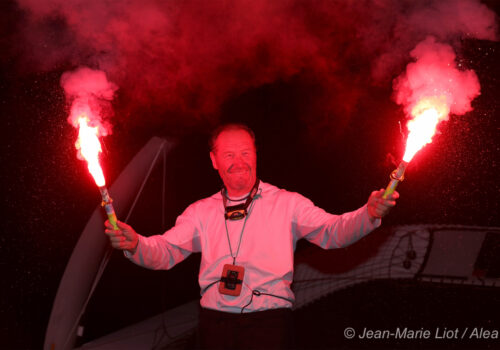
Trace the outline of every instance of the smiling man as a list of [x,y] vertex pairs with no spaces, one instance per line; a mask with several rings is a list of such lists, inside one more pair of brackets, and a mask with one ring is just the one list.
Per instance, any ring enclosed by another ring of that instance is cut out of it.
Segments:
[[220,176],[227,190],[228,197],[237,197],[249,193],[256,180],[256,156],[255,137],[252,130],[244,126],[236,124],[232,124],[219,129],[215,131],[211,139],[211,150],[210,155],[214,169],[218,170]]
[[146,237],[138,234],[127,224],[118,221],[119,230],[115,230],[106,221],[106,232],[114,248],[124,250],[127,257],[135,263],[151,269],[169,269],[194,252],[202,252],[199,279],[201,294],[200,320],[197,341],[200,348],[252,349],[273,348],[292,348],[293,331],[291,319],[291,310],[294,300],[291,284],[293,280],[293,257],[297,241],[303,238],[326,249],[341,248],[353,243],[369,233],[381,224],[381,219],[393,207],[398,196],[396,192],[386,200],[382,198],[383,190],[372,192],[366,204],[357,210],[339,215],[329,214],[298,193],[290,192],[258,180],[256,173],[257,161],[254,132],[243,124],[227,124],[219,127],[213,132],[210,142],[210,156],[214,168],[218,171],[224,185],[223,189],[210,197],[198,201],[189,206],[177,219],[175,226],[163,234]]

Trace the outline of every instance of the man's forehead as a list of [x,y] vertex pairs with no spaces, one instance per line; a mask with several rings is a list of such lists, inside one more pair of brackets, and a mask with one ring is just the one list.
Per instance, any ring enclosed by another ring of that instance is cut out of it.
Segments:
[[217,138],[215,144],[216,148],[224,148],[243,147],[247,147],[254,148],[254,142],[252,138],[248,132],[239,128],[238,130],[226,130],[220,133]]

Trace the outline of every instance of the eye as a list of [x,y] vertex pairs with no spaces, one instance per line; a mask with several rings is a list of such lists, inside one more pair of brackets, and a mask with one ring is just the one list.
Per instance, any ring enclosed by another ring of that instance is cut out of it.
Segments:
[[223,155],[224,159],[232,159],[234,156],[234,154],[232,153],[226,153]]

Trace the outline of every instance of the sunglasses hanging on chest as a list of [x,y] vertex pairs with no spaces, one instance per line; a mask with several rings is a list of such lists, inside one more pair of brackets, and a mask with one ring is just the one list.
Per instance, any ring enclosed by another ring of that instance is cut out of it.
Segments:
[[224,215],[226,220],[240,220],[246,217],[248,208],[256,195],[258,190],[259,183],[259,179],[257,179],[245,202],[237,205],[231,206],[227,206],[227,201],[230,200],[227,196],[227,191],[225,187],[221,190],[225,211]]

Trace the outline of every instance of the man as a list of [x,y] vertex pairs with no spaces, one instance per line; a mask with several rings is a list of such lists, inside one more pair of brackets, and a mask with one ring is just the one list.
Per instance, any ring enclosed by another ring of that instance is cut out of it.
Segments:
[[386,215],[399,195],[395,193],[387,199],[382,198],[383,190],[372,192],[367,204],[355,211],[338,216],[327,213],[299,194],[286,191],[258,180],[256,173],[256,150],[254,133],[247,126],[240,124],[227,124],[216,129],[212,135],[210,157],[224,184],[223,190],[209,197],[193,203],[177,218],[176,225],[162,235],[146,237],[139,235],[128,225],[118,221],[119,230],[113,230],[110,224],[106,221],[106,232],[114,248],[124,250],[127,257],[139,265],[153,269],[169,269],[194,252],[202,252],[199,281],[201,287],[199,345],[204,348],[289,348],[292,337],[290,318],[294,295],[290,287],[293,279],[293,255],[297,240],[304,238],[326,249],[344,247],[363,237],[381,224],[381,218]]

